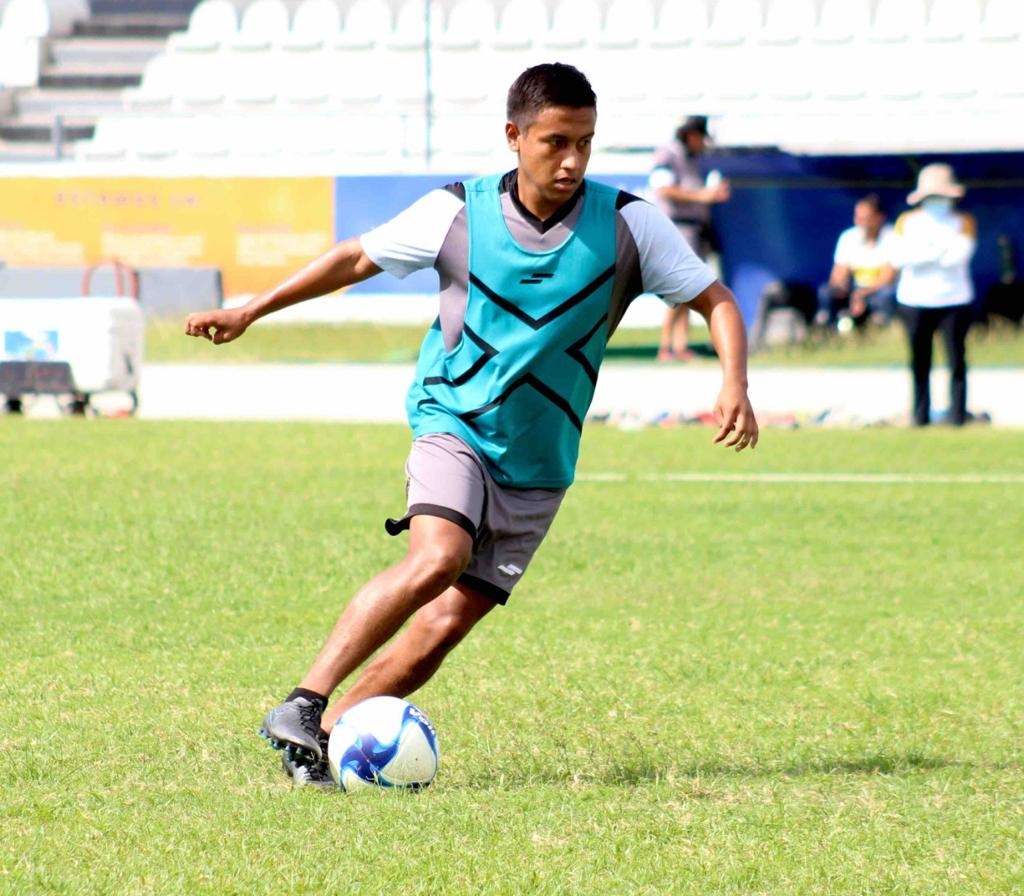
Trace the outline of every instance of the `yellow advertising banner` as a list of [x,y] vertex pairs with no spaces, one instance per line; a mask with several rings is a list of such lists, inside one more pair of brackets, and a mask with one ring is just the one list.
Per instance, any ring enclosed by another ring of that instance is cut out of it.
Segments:
[[216,267],[222,271],[225,295],[262,291],[332,246],[334,231],[334,180],[327,177],[266,178],[262,177],[190,178],[58,178],[0,178],[0,261],[11,267],[83,267],[114,258],[132,267]]

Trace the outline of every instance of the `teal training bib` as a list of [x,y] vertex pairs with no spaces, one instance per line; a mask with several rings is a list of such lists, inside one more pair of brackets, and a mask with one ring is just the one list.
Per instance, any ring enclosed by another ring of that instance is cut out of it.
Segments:
[[496,482],[511,487],[566,488],[573,480],[583,422],[590,405],[608,338],[608,318],[615,271],[615,230],[617,190],[588,180],[578,220],[566,242],[548,252],[527,252],[512,239],[503,214],[498,175],[466,181],[469,285],[463,332],[453,350],[446,351],[437,321],[421,347],[415,382],[407,395],[407,409],[414,436],[447,431],[464,439],[483,458]]

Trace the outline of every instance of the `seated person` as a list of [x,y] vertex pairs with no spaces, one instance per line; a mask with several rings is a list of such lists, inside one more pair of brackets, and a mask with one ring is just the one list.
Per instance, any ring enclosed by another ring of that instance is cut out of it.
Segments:
[[854,324],[861,325],[870,317],[879,323],[887,323],[893,314],[895,272],[889,263],[894,229],[887,222],[877,194],[869,194],[858,201],[854,208],[853,226],[842,232],[837,242],[832,270],[828,281],[818,289],[818,309],[814,321],[817,326],[830,328],[836,325],[842,311]]

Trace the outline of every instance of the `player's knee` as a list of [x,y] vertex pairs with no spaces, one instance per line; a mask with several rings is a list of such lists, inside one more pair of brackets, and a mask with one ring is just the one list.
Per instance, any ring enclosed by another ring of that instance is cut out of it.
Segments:
[[456,581],[467,566],[471,558],[470,552],[459,547],[442,544],[433,544],[421,547],[409,555],[408,561],[412,569],[413,578],[419,588],[438,593]]

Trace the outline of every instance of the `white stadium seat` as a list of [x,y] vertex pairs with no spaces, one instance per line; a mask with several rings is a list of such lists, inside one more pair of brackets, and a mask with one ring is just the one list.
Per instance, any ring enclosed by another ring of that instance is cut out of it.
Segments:
[[992,107],[1008,120],[1019,120],[1020,103],[1024,95],[1024,67],[1020,64],[1024,54],[1024,4],[1019,0],[987,0],[975,39],[969,43],[975,68],[971,75],[979,78],[979,92],[985,104]]
[[792,46],[810,38],[817,26],[817,0],[770,0],[765,10],[763,24],[756,38],[759,43],[770,45]]
[[596,39],[597,46],[603,50],[630,49],[639,46],[643,40],[653,33],[655,25],[655,10],[651,0],[611,0],[606,10],[602,29]]
[[284,133],[286,129],[281,122],[292,120],[287,116],[280,118],[269,116],[248,115],[244,116],[231,116],[223,119],[225,131],[229,138],[231,158],[249,162],[257,162],[276,159],[282,156],[285,151]]
[[762,30],[763,16],[760,0],[719,0],[713,7],[707,30],[702,38],[706,44],[716,47],[736,47],[750,40]]
[[689,46],[703,37],[708,28],[708,13],[706,5],[702,2],[694,3],[663,3],[652,30],[645,41],[648,46],[658,50],[665,49],[670,51],[676,48]]
[[538,43],[540,38],[548,32],[550,24],[549,6],[541,0],[508,0],[498,16],[498,26],[491,42],[493,48],[505,51],[528,50]]
[[948,43],[968,40],[976,36],[980,22],[980,8],[976,0],[932,0],[932,1],[923,35],[924,41]]
[[[409,48],[420,49],[425,46],[426,38],[426,28],[425,5],[423,0],[404,0],[399,5],[396,12],[392,29],[385,36],[385,44],[391,48]],[[440,21],[436,11],[434,11],[434,21]]]
[[706,70],[701,39],[708,27],[707,8],[703,2],[691,3],[663,3],[651,31],[641,38],[640,47],[631,53],[634,75],[639,82],[649,84],[650,103],[661,104],[670,111],[669,115],[678,115],[680,110],[696,110],[702,100],[704,87],[713,75]]
[[177,84],[177,67],[173,58],[163,53],[153,57],[146,65],[140,85],[136,88],[129,88],[122,91],[122,102],[126,111],[145,113],[171,109]]
[[232,51],[227,60],[226,100],[236,109],[250,111],[273,110],[280,94],[281,66],[275,65],[276,55],[270,51]]
[[76,157],[88,161],[119,161],[127,157],[127,131],[140,119],[105,116],[98,120],[91,140],[79,142],[76,147]]
[[548,50],[559,51],[586,47],[596,43],[602,29],[602,12],[597,0],[560,0],[554,7],[549,28],[541,37],[542,46]]
[[482,3],[477,0],[463,0],[451,8],[442,29],[433,40],[432,71],[432,88],[436,107],[441,114],[476,113],[486,111],[486,107],[499,100],[492,99],[490,79],[480,76],[481,53],[493,37],[496,26],[494,11],[490,3]]
[[88,18],[90,12],[87,0],[10,0],[1,7],[0,28],[8,36],[16,36],[25,38],[63,37],[71,33],[75,20]]
[[175,93],[175,105],[179,110],[196,114],[213,112],[223,107],[226,98],[230,69],[226,64],[229,55],[216,53],[192,58],[182,58],[177,68],[178,84]]
[[252,50],[268,50],[278,39],[287,34],[290,28],[290,12],[283,0],[254,0],[244,9],[236,35],[232,36],[229,42],[233,49],[245,51]]
[[503,116],[491,114],[440,118],[435,122],[431,132],[432,159],[438,168],[462,173],[488,173],[504,166],[511,168],[514,164],[503,134]]
[[0,29],[5,37],[30,38],[43,38],[51,33],[53,22],[45,0],[10,0],[0,19]]
[[27,87],[36,85],[39,80],[44,52],[43,42],[53,27],[53,22],[45,3],[40,0],[10,0],[0,16],[0,87]]
[[979,29],[979,39],[988,42],[1015,42],[1024,39],[1024,4],[1019,0],[987,0]]
[[425,109],[426,99],[426,32],[423,0],[405,0],[397,9],[393,30],[385,37],[385,47],[378,74],[382,81],[381,92],[386,102],[394,103],[405,111]]
[[869,0],[824,0],[819,10],[818,24],[811,38],[816,42],[826,45],[843,44],[850,44],[858,41],[869,32],[871,24],[871,8]]
[[[477,51],[492,40],[496,27],[496,18],[495,11],[491,3],[478,0],[458,0],[450,9],[441,29],[434,32],[433,41],[435,48],[441,51]],[[479,66],[479,58],[475,58],[474,64]]]
[[[927,8],[924,0],[878,0],[872,24],[867,36],[869,41],[876,43],[893,44],[905,44],[911,42],[924,33],[927,20]],[[963,3],[971,0],[962,0]]]
[[328,56],[329,80],[333,102],[344,111],[364,113],[370,111],[375,112],[382,103],[384,74],[381,62],[384,53],[336,49]]
[[282,54],[282,64],[278,74],[279,83],[278,104],[283,110],[326,111],[332,108],[334,74],[332,66],[337,51],[318,49],[309,49],[293,54],[285,49]]
[[327,41],[335,39],[342,31],[342,19],[340,6],[333,0],[302,0],[294,14],[289,31],[278,39],[278,44],[284,50],[304,51],[315,50],[324,47]]
[[879,0],[871,26],[866,38],[865,58],[871,61],[870,70],[866,73],[869,79],[868,96],[882,103],[915,101],[921,98],[926,78],[923,59],[918,49],[922,40],[927,18],[925,0]]
[[750,65],[753,42],[762,27],[762,13],[760,0],[720,0],[713,8],[707,31],[702,36],[696,52],[692,53],[692,67],[696,76],[708,81],[706,92],[709,97],[709,110],[717,112],[749,103],[756,97],[759,74],[757,66]]
[[188,157],[204,161],[226,159],[231,155],[234,138],[231,128],[232,119],[223,115],[199,116],[181,122],[184,131],[180,145],[182,154]]
[[392,15],[390,5],[384,0],[356,0],[345,13],[343,30],[333,40],[333,45],[342,49],[356,49],[367,50],[377,46],[392,30]]
[[170,35],[167,46],[169,51],[189,53],[214,52],[234,37],[238,28],[238,13],[234,4],[228,0],[203,0],[195,8],[190,16],[188,28],[185,32],[177,32]]

